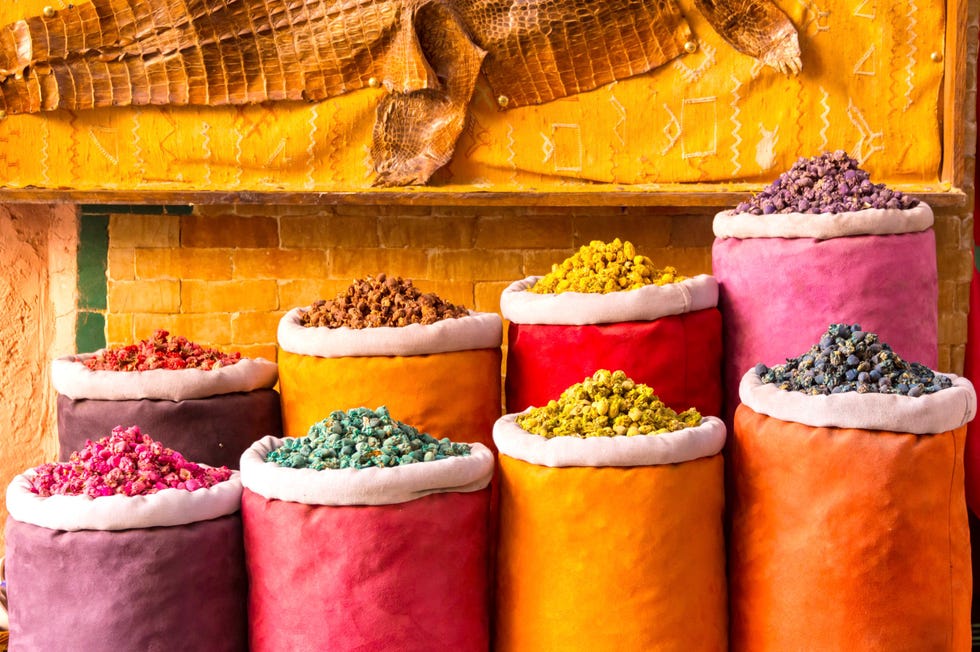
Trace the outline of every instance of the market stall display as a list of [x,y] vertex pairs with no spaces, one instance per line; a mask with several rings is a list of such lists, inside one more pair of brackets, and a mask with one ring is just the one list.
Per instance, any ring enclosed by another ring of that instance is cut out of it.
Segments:
[[386,408],[337,411],[313,425],[305,438],[264,438],[254,444],[242,457],[244,536],[250,586],[249,603],[250,645],[253,650],[307,649],[310,641],[328,641],[337,652],[372,649],[429,652],[483,652],[489,647],[489,544],[490,482],[494,469],[494,454],[484,445],[437,440],[411,425],[392,419]]
[[295,308],[282,317],[278,330],[280,387],[285,435],[301,436],[330,409],[347,409],[370,405],[384,405],[409,423],[434,436],[491,444],[492,425],[501,412],[501,357],[502,321],[496,313],[479,313],[449,304],[435,295],[423,293],[410,281],[384,274],[355,281],[332,301],[319,301],[305,308]]
[[800,160],[751,200],[714,216],[713,271],[719,285],[719,305],[724,318],[724,345],[725,419],[729,426],[739,401],[738,390],[741,375],[756,363],[777,364],[809,345],[808,339],[832,322],[857,322],[887,339],[899,354],[934,368],[938,360],[938,277],[932,212],[929,205],[872,181],[856,160],[839,150]]
[[[727,607],[722,513],[724,502],[722,448],[725,442],[725,427],[717,417],[698,415],[693,409],[679,415],[661,402],[649,387],[634,382],[621,371],[600,370],[590,378],[567,389],[553,404],[502,417],[493,428],[501,468],[500,535],[496,574],[495,647],[498,652],[536,650],[718,650],[727,648]],[[565,429],[568,418],[578,419],[578,425]]]
[[632,243],[615,239],[609,243],[594,241],[563,262],[554,264],[552,272],[544,277],[532,276],[513,283],[500,295],[501,315],[509,321],[505,387],[507,412],[517,412],[556,398],[565,388],[600,369],[622,369],[633,379],[656,387],[665,404],[680,410],[692,405],[707,415],[721,413],[721,315],[717,308],[718,288],[714,278],[705,274],[686,279],[671,267],[657,268],[650,259],[637,253]]
[[65,356],[52,361],[52,382],[58,394],[57,407],[60,459],[64,461],[94,433],[105,432],[120,424],[137,424],[166,445],[184,452],[188,457],[210,465],[236,468],[241,454],[252,442],[263,436],[282,434],[279,393],[274,389],[278,378],[277,364],[261,358],[252,359],[201,346],[159,329],[150,337],[135,344],[86,354]]
[[237,470],[196,464],[134,427],[114,429],[110,435],[88,443],[65,462],[45,464],[18,475],[7,488],[6,556],[4,564],[8,590],[11,639],[18,650],[109,650],[200,649],[238,651],[246,649],[246,580],[240,509],[242,488]]
[[968,380],[934,372],[923,365],[907,362],[873,333],[855,324],[832,324],[813,347],[773,369],[763,364],[744,373],[740,387],[742,405],[736,410],[734,431],[729,439],[730,483],[729,584],[732,621],[732,649],[772,651],[796,648],[801,640],[814,649],[968,649],[970,645],[970,543],[963,483],[963,451],[967,424],[976,414],[976,394]]

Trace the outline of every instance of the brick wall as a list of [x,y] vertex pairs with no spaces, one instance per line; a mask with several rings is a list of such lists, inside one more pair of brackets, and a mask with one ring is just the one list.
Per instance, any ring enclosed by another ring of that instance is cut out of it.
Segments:
[[[184,215],[109,214],[107,342],[111,345],[130,343],[162,327],[202,343],[234,348],[250,356],[274,357],[277,319],[288,309],[333,296],[354,278],[385,272],[412,278],[422,289],[482,311],[497,311],[501,289],[515,279],[545,271],[590,239],[627,238],[658,264],[672,264],[685,274],[711,273],[712,211],[688,212],[651,208],[526,208],[371,206],[306,207],[302,206],[201,206]],[[961,211],[937,212],[936,227],[940,280],[940,369],[961,373],[972,268],[972,214]]]

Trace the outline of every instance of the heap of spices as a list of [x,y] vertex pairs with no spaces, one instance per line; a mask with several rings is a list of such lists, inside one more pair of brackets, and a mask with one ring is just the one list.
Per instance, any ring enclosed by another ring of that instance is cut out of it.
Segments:
[[766,384],[772,383],[782,390],[801,392],[812,395],[838,394],[848,392],[898,394],[914,397],[933,393],[953,386],[949,377],[934,372],[920,363],[904,361],[888,344],[879,341],[878,334],[863,331],[858,324],[831,324],[820,340],[799,357],[788,359],[786,363],[769,368],[761,362],[752,369]]
[[536,282],[528,291],[541,294],[556,294],[565,292],[606,293],[637,289],[649,285],[664,285],[684,280],[673,267],[657,268],[649,258],[638,254],[630,241],[622,242],[617,238],[609,243],[595,240],[581,247],[579,251],[558,264],[554,264],[551,271]]
[[811,214],[852,212],[871,208],[878,209],[908,209],[918,205],[919,200],[887,187],[883,184],[872,183],[869,174],[860,168],[857,160],[850,157],[842,149],[812,157],[798,159],[789,170],[781,174],[777,179],[748,201],[739,203],[733,212],[756,214],[804,213]]
[[419,432],[416,428],[391,418],[387,407],[382,406],[374,410],[362,407],[344,411],[334,411],[325,419],[313,425],[305,437],[284,440],[283,445],[267,454],[266,461],[286,467],[320,470],[349,468],[392,467],[470,455],[469,444],[452,442],[447,438],[437,439],[428,434]]
[[169,332],[165,330],[156,330],[152,336],[137,343],[112,349],[103,349],[84,361],[85,366],[92,370],[121,371],[144,371],[156,369],[168,369],[172,370],[190,368],[205,370],[214,370],[234,364],[241,360],[241,354],[237,352],[225,353],[216,349],[203,347],[181,336],[169,337]]
[[192,491],[213,486],[230,478],[233,472],[226,467],[208,467],[186,460],[183,455],[142,433],[137,425],[126,428],[118,426],[112,429],[111,434],[96,441],[88,440],[83,448],[72,453],[68,461],[44,464],[36,468],[31,481],[31,491],[43,497],[54,495],[85,495],[93,498],[118,494],[133,496],[152,494],[165,489],[178,489]]
[[445,319],[465,317],[470,313],[467,309],[444,300],[433,293],[423,293],[409,280],[381,273],[376,277],[369,276],[355,281],[332,300],[318,300],[300,315],[302,325],[308,327],[348,328],[359,329],[378,327],[399,327],[411,324],[431,324]]
[[586,437],[652,435],[675,431],[699,425],[703,419],[694,407],[678,413],[660,401],[651,387],[633,381],[622,371],[597,370],[592,376],[566,389],[557,400],[550,400],[546,406],[534,408],[517,418],[517,424],[526,431],[549,438],[560,436]]

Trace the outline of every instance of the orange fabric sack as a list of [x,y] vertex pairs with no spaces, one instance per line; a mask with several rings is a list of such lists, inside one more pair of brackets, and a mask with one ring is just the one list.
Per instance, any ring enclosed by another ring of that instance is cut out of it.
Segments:
[[448,437],[455,441],[478,442],[492,447],[492,427],[501,412],[501,358],[502,324],[498,315],[484,313],[474,314],[474,318],[449,319],[429,326],[416,325],[398,328],[346,329],[306,328],[296,325],[298,310],[286,314],[280,324],[278,360],[284,436],[305,437],[309,427],[335,410],[386,405],[394,417],[438,438]]
[[[976,397],[968,381],[954,378],[954,387],[918,399],[899,395],[853,394],[812,397],[785,391],[786,402],[845,397],[852,404],[812,411],[811,416],[839,424],[810,425],[763,413],[781,410],[773,385],[764,386],[772,395],[754,401],[758,386],[751,388],[743,377],[741,398],[728,448],[730,479],[729,599],[731,604],[731,647],[732,651],[773,652],[796,649],[829,650],[970,650],[971,563],[968,524],[963,488],[963,454],[967,422],[975,415]],[[922,425],[899,413],[904,409],[932,413],[934,432],[909,432],[898,424]],[[853,407],[863,402],[878,403],[883,399],[894,406],[890,411],[871,405],[862,413]],[[888,413],[898,415],[893,428],[884,429]],[[860,419],[875,421],[875,429],[858,427]],[[941,410],[933,409],[934,398],[944,403]]]
[[[527,433],[514,424],[515,415],[506,415],[493,427],[500,456],[501,494],[496,586],[495,649],[499,652],[557,651],[608,652],[672,650],[726,650],[727,641],[727,613],[722,516],[724,505],[722,448],[726,432],[720,420],[708,417],[708,432],[699,427],[662,435],[582,439],[567,437],[548,439]],[[678,455],[655,451],[609,451],[620,444],[650,444],[678,452],[671,438],[687,449]],[[575,466],[576,458],[588,457],[597,446],[605,465]],[[574,451],[555,451],[568,446]]]

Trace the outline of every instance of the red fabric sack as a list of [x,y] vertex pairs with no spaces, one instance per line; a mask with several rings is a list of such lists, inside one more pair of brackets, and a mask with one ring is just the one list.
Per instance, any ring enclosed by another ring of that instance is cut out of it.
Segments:
[[[244,490],[242,508],[247,568],[250,586],[248,612],[252,651],[327,650],[334,652],[486,652],[489,646],[489,611],[488,532],[493,454],[484,446],[480,455],[414,464],[405,467],[314,471],[310,469],[275,468],[263,481],[255,477],[272,465],[263,456],[246,460],[262,442],[258,442],[242,458]],[[443,462],[478,463],[478,480],[455,490],[448,488],[425,490],[417,486],[419,497],[410,499],[413,489],[387,472],[420,474]],[[396,486],[397,502],[385,504],[384,485]],[[299,476],[289,492],[276,478]],[[272,498],[259,492],[301,498],[305,501]],[[336,491],[322,491],[316,480],[333,485]],[[333,473],[342,477],[338,483],[330,477]]]
[[[693,407],[705,415],[720,415],[723,392],[721,380],[722,357],[721,314],[716,307],[717,287],[712,278],[704,275],[676,284],[671,288],[655,286],[611,295],[583,295],[579,293],[552,295],[533,295],[525,290],[532,284],[529,278],[511,285],[502,296],[501,305],[504,317],[510,320],[505,385],[507,412],[513,413],[557,399],[564,390],[600,369],[622,370],[635,381],[653,387],[659,398],[671,408],[680,411]],[[516,311],[511,306],[514,295],[530,295],[543,301],[567,299],[573,302],[587,297],[593,303],[630,299],[637,304],[635,310],[602,313],[583,302],[579,310],[558,311],[545,303],[535,315],[530,310]],[[664,311],[658,303],[660,289],[684,295],[684,284],[695,280],[704,290],[702,298],[676,304]],[[618,315],[632,317],[621,321],[601,321]]]

